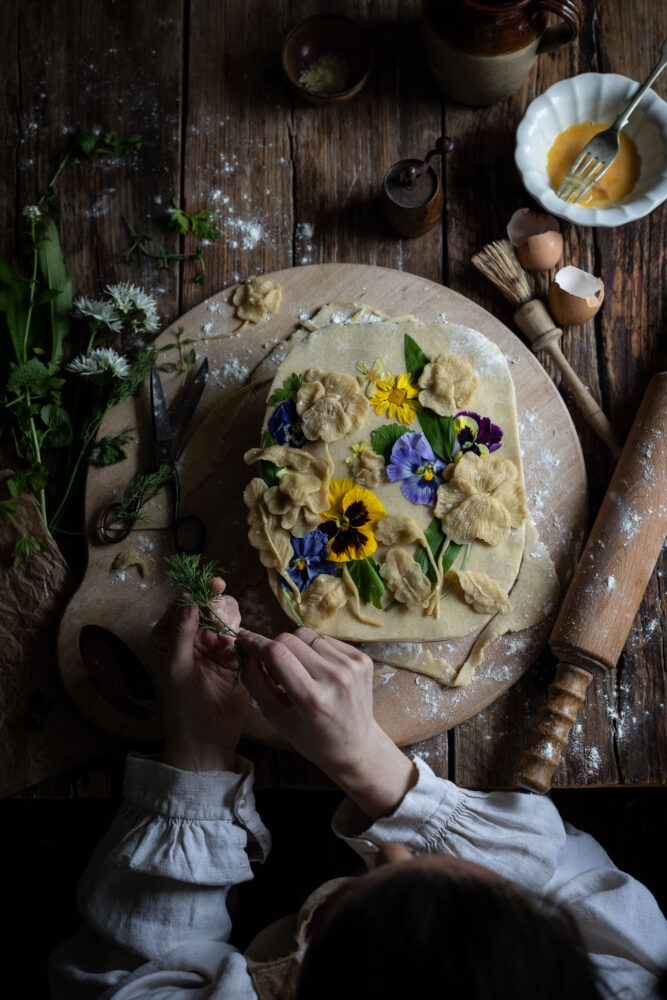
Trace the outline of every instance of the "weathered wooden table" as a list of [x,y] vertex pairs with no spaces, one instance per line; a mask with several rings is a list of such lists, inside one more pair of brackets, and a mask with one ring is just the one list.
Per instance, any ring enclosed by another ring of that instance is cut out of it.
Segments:
[[[502,235],[514,209],[531,203],[513,167],[514,134],[527,104],[556,80],[589,70],[612,71],[642,80],[654,64],[667,25],[652,0],[634,0],[631,20],[624,0],[589,0],[585,30],[574,45],[544,57],[514,96],[489,108],[470,108],[446,102],[428,78],[419,31],[419,3],[414,0],[342,0],[335,9],[367,21],[373,35],[374,63],[369,84],[354,100],[336,107],[313,107],[293,98],[280,71],[280,42],[290,25],[322,5],[284,0],[166,0],[111,4],[5,0],[2,28],[5,76],[0,113],[6,153],[0,212],[5,252],[13,253],[21,226],[21,209],[42,191],[71,135],[80,125],[143,135],[142,149],[127,160],[104,160],[63,173],[56,216],[76,295],[98,296],[106,284],[127,279],[156,292],[164,326],[214,292],[256,273],[311,263],[343,261],[382,265],[424,276],[470,297],[512,327],[511,309],[470,264],[471,253]],[[667,215],[664,205],[647,218],[614,230],[564,226],[567,259],[603,277],[607,289],[604,305],[594,322],[567,331],[562,346],[570,362],[602,404],[622,442],[651,375],[665,366],[660,340],[664,312]],[[557,786],[663,784],[667,781],[667,730],[663,568],[657,566],[616,671],[595,680],[556,777]],[[554,660],[547,651],[515,686],[479,716],[419,746],[436,771],[475,787],[507,786],[545,695]],[[382,223],[377,198],[384,171],[398,159],[423,155],[444,132],[455,141],[444,163],[445,206],[441,225],[415,241],[397,238]],[[194,283],[194,264],[159,271],[148,264],[130,268],[118,259],[129,243],[123,216],[176,252],[179,238],[163,232],[165,213],[173,197],[190,212],[212,208],[223,239],[205,250],[206,286]],[[125,750],[90,731],[78,759],[109,750],[102,762],[60,774],[24,795],[108,795],[113,768]],[[296,756],[249,745],[244,750],[256,760],[260,785],[318,788],[324,779]],[[591,516],[595,515],[613,469],[612,460],[562,389],[582,442],[589,478]],[[654,88],[665,97],[667,77]]]

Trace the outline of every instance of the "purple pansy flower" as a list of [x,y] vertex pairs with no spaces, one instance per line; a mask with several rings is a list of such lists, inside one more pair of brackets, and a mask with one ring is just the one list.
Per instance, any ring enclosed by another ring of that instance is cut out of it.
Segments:
[[290,399],[280,404],[269,419],[268,424],[268,429],[277,444],[297,448],[304,447],[306,439],[303,433],[300,419],[294,401]]
[[336,571],[335,565],[328,561],[328,537],[321,529],[317,528],[301,538],[291,536],[291,542],[294,555],[289,564],[286,571],[302,593],[316,577],[321,574],[335,575]]
[[442,481],[442,472],[447,464],[436,457],[425,435],[420,432],[408,432],[398,438],[392,449],[390,460],[386,467],[388,477],[391,482],[402,481],[401,489],[405,497],[413,503],[431,505],[435,504],[437,488]]
[[458,461],[464,453],[469,451],[477,455],[488,454],[500,448],[503,435],[503,431],[487,417],[482,417],[477,413],[470,411],[460,411],[455,416],[455,424],[456,444],[454,450],[454,461]]

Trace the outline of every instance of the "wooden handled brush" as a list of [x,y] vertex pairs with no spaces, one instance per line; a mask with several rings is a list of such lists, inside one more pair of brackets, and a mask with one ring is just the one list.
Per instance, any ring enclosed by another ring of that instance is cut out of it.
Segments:
[[533,353],[544,352],[551,357],[571,391],[578,405],[589,424],[609,448],[615,458],[619,457],[621,449],[611,425],[600,406],[584,385],[567,361],[560,348],[561,329],[557,327],[542,301],[535,297],[526,273],[520,264],[510,240],[500,240],[488,244],[472,257],[473,265],[491,281],[516,308],[514,315],[515,322],[530,341]]

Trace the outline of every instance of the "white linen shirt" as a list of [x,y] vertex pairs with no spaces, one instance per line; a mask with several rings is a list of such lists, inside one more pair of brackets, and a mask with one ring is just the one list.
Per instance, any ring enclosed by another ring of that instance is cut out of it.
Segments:
[[[253,878],[249,861],[266,859],[271,840],[257,813],[252,790],[252,765],[237,757],[238,773],[181,771],[153,759],[129,755],[124,782],[125,799],[111,827],[94,852],[78,887],[77,901],[84,923],[75,936],[54,949],[49,967],[53,1000],[246,1000],[256,995],[243,955],[228,943],[231,925],[225,901],[230,887]],[[439,777],[417,756],[418,781],[392,815],[372,823],[349,799],[344,801],[334,815],[333,829],[371,866],[379,845],[396,841],[415,854],[442,853],[477,862],[519,886],[566,906],[577,922],[588,951],[612,995],[633,1000],[650,997],[661,970],[667,966],[667,924],[650,892],[633,878],[619,871],[592,837],[564,823],[549,798],[518,792],[481,792],[464,790]]]

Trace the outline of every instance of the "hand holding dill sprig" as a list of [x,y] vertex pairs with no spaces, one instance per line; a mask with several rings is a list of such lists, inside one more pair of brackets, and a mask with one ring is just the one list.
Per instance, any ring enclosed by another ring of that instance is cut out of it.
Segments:
[[[183,607],[193,606],[198,608],[199,618],[199,627],[222,635],[236,637],[238,633],[221,619],[211,605],[215,598],[215,593],[211,594],[210,581],[221,578],[221,571],[213,562],[202,562],[199,554],[180,553],[165,559],[168,567],[168,574],[173,583],[184,593],[177,603]],[[238,665],[233,675],[234,687],[239,682],[242,665],[242,652],[236,643],[229,648],[235,652]]]
[[164,762],[185,770],[235,770],[236,746],[241,734],[248,696],[245,686],[234,681],[238,673],[230,662],[233,640],[240,625],[240,614],[236,600],[223,594],[226,585],[215,573],[215,566],[209,562],[201,564],[198,556],[182,555],[168,560],[170,578],[181,588],[181,595],[165,613],[153,630],[152,643],[159,654],[147,664],[160,699],[165,740]]

